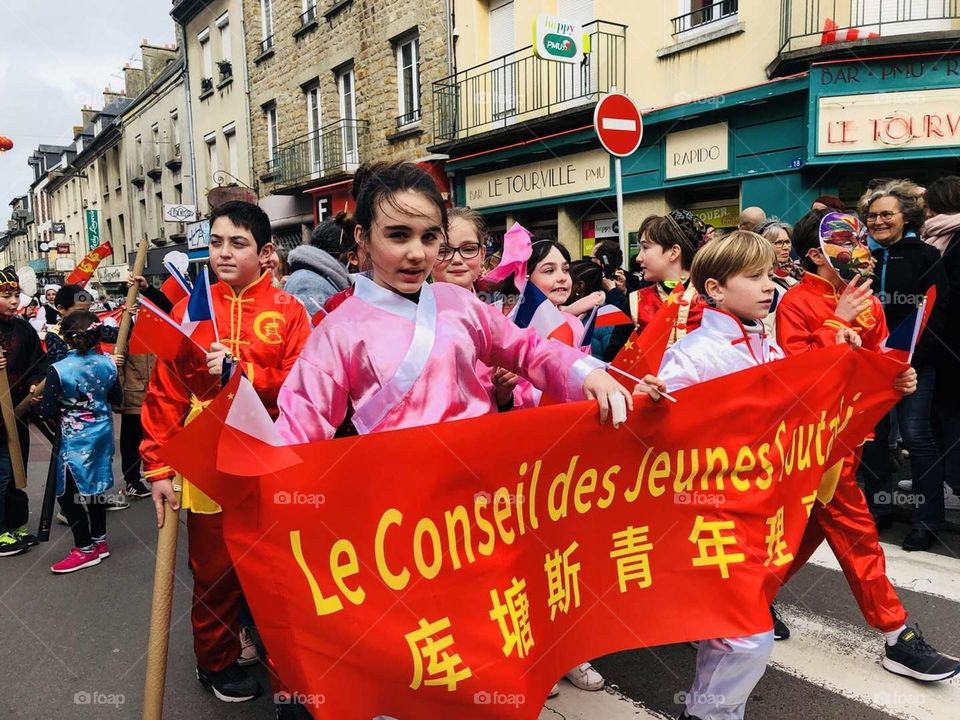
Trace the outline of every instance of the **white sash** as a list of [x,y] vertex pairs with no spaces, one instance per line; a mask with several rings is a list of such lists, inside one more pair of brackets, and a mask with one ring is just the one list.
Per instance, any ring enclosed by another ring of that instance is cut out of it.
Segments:
[[358,433],[367,434],[380,424],[390,411],[394,409],[410,391],[420,376],[432,352],[436,334],[437,309],[434,294],[429,284],[425,283],[421,288],[419,303],[415,304],[391,291],[381,287],[366,278],[357,277],[354,297],[387,312],[412,320],[415,324],[414,334],[404,357],[393,376],[367,400],[354,408],[352,422]]

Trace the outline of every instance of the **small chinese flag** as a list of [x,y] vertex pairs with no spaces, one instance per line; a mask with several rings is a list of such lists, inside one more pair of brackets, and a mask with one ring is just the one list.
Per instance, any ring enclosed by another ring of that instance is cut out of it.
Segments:
[[670,337],[677,323],[681,299],[684,292],[683,283],[678,283],[651,321],[642,332],[635,330],[611,364],[615,368],[642,378],[645,374],[657,374],[668,345]]
[[66,279],[66,284],[77,284],[84,287],[102,260],[114,254],[109,240],[96,247],[88,253]]

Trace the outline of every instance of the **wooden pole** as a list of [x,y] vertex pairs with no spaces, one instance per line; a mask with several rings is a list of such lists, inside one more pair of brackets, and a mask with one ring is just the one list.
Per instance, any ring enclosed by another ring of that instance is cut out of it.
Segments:
[[[128,290],[119,328],[117,341],[115,345],[115,354],[122,355],[126,353],[132,322],[132,314],[137,301],[140,290],[138,283],[134,283]],[[145,267],[149,242],[146,238],[142,238],[139,244],[132,272],[133,276],[141,276]]]
[[[169,638],[179,525],[179,510],[173,510],[168,503],[164,503],[164,523],[158,535],[149,638],[146,659],[146,670],[144,692],[143,720],[162,720]],[[180,491],[176,491],[177,505],[180,501]]]
[[[10,387],[6,367],[0,370],[0,409],[7,434],[7,443],[16,487],[21,489],[27,487],[27,479],[21,451],[17,421],[10,393]],[[3,349],[0,349],[0,358],[4,357]]]

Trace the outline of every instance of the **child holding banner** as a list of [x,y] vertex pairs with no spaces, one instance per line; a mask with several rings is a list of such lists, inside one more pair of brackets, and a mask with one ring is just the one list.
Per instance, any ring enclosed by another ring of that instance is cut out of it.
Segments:
[[[884,553],[879,543],[878,531],[863,494],[855,481],[862,447],[852,448],[834,488],[821,488],[813,507],[803,540],[785,581],[800,569],[825,539],[833,550],[866,621],[886,636],[882,667],[893,673],[925,681],[938,681],[953,677],[960,669],[957,660],[939,653],[926,643],[918,628],[906,626],[907,613],[886,574]],[[821,249],[821,223],[826,211],[813,211],[802,218],[795,227],[793,245],[806,270],[801,282],[786,293],[778,308],[777,334],[780,344],[789,355],[828,345],[837,331],[857,334],[864,348],[877,352],[888,334],[882,304],[870,291],[870,280],[857,276],[848,281],[844,280]],[[916,370],[909,368],[898,377],[897,389],[905,395],[915,392],[917,385]],[[857,239],[859,220],[850,216],[845,234]]]
[[106,539],[106,493],[113,485],[112,463],[114,452],[113,420],[111,406],[122,402],[122,393],[114,360],[99,351],[101,324],[97,316],[88,311],[72,312],[62,320],[61,331],[69,349],[66,357],[52,364],[48,370],[39,411],[40,416],[60,420],[62,441],[60,454],[56,459],[57,496],[62,511],[72,530],[75,546],[65,558],[51,566],[51,573],[66,574],[97,565],[110,554]]
[[[690,283],[707,302],[699,329],[679,339],[665,354],[658,376],[670,392],[695,384],[783,358],[785,353],[766,334],[762,321],[769,311],[774,296],[774,285],[771,278],[775,257],[772,246],[760,236],[747,231],[736,231],[722,239],[711,242],[698,252],[691,266]],[[745,637],[702,640],[698,648],[696,677],[686,700],[686,711],[680,716],[684,720],[716,720],[743,717],[748,696],[762,676],[774,642],[773,627],[768,631]]]
[[[157,449],[177,430],[197,417],[219,391],[226,357],[245,372],[268,410],[276,415],[276,395],[311,331],[305,308],[290,295],[272,287],[270,271],[261,272],[261,264],[273,251],[269,218],[257,205],[234,200],[216,207],[211,214],[210,259],[219,281],[210,287],[209,299],[213,321],[205,319],[210,338],[201,338],[209,350],[205,356],[195,346],[200,330],[183,342],[174,360],[158,359],[141,410],[144,439],[141,446],[146,479],[150,481],[159,526],[163,526],[164,501],[177,508],[174,480],[183,481],[182,506],[188,511],[189,559],[194,578],[192,622],[198,681],[223,702],[244,702],[260,694],[257,681],[236,665],[241,653],[239,614],[241,589],[224,541],[219,506],[157,458]],[[173,318],[180,322],[191,298],[182,299],[173,309]],[[279,705],[282,718],[298,710],[294,704]]]

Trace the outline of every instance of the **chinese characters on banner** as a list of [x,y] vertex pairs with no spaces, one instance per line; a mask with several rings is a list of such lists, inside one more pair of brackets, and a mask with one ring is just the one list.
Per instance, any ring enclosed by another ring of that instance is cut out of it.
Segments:
[[[835,485],[838,469],[896,400],[892,380],[904,366],[883,356],[843,346],[804,354],[679,391],[676,404],[643,401],[620,430],[599,427],[594,403],[566,404],[426,427],[276,449],[223,424],[239,377],[163,450],[164,458],[223,506],[225,538],[272,661],[286,685],[304,697],[323,698],[323,707],[309,708],[316,716],[346,718],[535,718],[553,681],[579,662],[623,649],[761,632],[771,627],[768,606],[795,554],[822,480]],[[200,441],[217,443],[217,454],[192,452]]]

